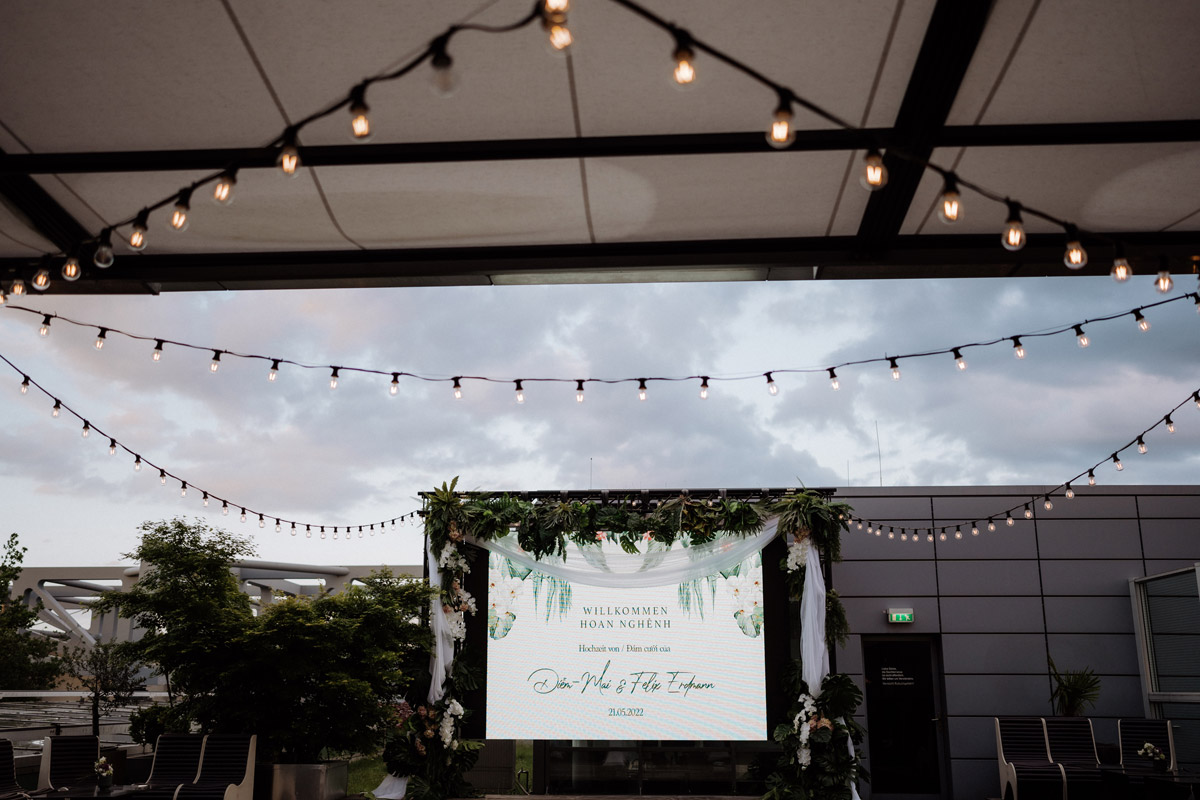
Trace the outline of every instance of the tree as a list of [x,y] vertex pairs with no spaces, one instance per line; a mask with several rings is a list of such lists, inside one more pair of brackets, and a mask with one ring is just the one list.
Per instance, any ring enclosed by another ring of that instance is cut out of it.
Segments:
[[0,585],[4,593],[0,597],[0,688],[38,690],[51,688],[62,671],[62,664],[57,655],[57,642],[33,632],[29,629],[36,623],[40,604],[31,608],[18,599],[11,596],[12,588],[20,574],[26,548],[20,546],[17,533],[11,533],[0,555]]
[[127,646],[112,642],[98,643],[89,649],[79,648],[69,651],[64,658],[67,673],[79,681],[83,688],[91,693],[92,735],[99,736],[100,718],[116,708],[129,704],[134,693],[142,688],[145,682],[138,677],[140,666],[129,654]]

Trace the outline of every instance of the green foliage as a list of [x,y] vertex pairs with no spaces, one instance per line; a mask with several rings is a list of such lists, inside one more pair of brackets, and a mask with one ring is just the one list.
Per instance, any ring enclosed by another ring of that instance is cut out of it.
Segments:
[[129,704],[133,697],[133,693],[143,688],[145,682],[137,676],[141,666],[130,652],[131,648],[126,644],[109,642],[96,644],[89,649],[83,648],[72,649],[65,654],[63,660],[67,674],[78,681],[82,688],[90,693],[89,701],[92,719],[92,735],[99,736],[100,718],[116,708]]
[[[437,703],[419,706],[414,710],[404,704],[398,709],[397,722],[384,747],[384,760],[390,773],[410,776],[406,797],[416,800],[444,800],[448,798],[469,796],[474,793],[463,777],[477,762],[483,742],[461,738],[461,720],[470,717],[471,711],[462,711],[461,717],[446,716],[462,708],[448,695]],[[442,735],[443,725],[451,725],[452,735],[448,745]]]
[[20,598],[12,598],[12,588],[20,574],[26,548],[20,546],[18,534],[12,533],[5,544],[0,559],[0,630],[0,687],[7,689],[50,690],[62,672],[62,664],[57,655],[56,641],[30,631],[37,620],[40,603],[33,607],[25,605]]
[[1052,658],[1048,657],[1048,664],[1054,684],[1050,699],[1056,714],[1060,716],[1081,716],[1086,713],[1087,709],[1095,706],[1100,694],[1100,678],[1089,668],[1059,671]]
[[134,743],[153,746],[157,741],[159,735],[166,733],[186,733],[189,728],[189,721],[183,716],[181,707],[155,703],[135,710],[129,715],[129,735]]

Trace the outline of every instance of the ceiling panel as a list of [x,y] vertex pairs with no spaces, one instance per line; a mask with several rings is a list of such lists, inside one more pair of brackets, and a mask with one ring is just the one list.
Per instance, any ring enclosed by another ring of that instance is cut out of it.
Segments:
[[842,174],[841,159],[832,159],[828,153],[770,153],[756,154],[587,160],[592,214],[598,241],[705,239],[823,235]]
[[49,241],[33,230],[25,222],[23,215],[15,214],[0,197],[0,256],[10,257],[36,256],[45,252],[50,252],[56,249]]
[[[583,134],[589,136],[646,133],[741,131],[767,127],[778,99],[772,92],[702,53],[696,58],[696,85],[680,91],[671,78],[674,41],[668,33],[649,25],[614,3],[579,3],[569,18],[578,46],[573,46]],[[894,2],[842,2],[832,0],[804,4],[780,0],[756,2],[749,13],[746,5],[718,0],[658,0],[647,4],[653,11],[857,125],[863,115],[890,24]],[[831,124],[797,108],[796,125],[801,128],[829,128]],[[895,43],[899,48],[913,47],[913,30],[906,24],[904,37]],[[896,68],[903,71],[904,60],[916,57],[914,53],[897,55]]]
[[[879,80],[866,119],[851,119],[850,121],[868,127],[889,127],[894,124],[936,3],[932,0],[906,0],[901,6],[894,33],[879,74]],[[892,11],[881,4],[871,27],[890,26]]]
[[588,241],[579,164],[574,160],[489,162],[368,167],[321,168],[319,173],[331,205],[343,229],[354,240],[367,247],[473,246],[511,244],[579,243]]
[[[959,173],[984,186],[1086,228],[1098,231],[1159,231],[1200,208],[1200,144],[1181,143],[1146,145],[1107,145],[1012,148],[969,148],[956,168]],[[963,191],[963,219],[948,227],[932,216],[922,223],[941,190],[941,179],[928,171],[923,178],[901,233],[983,233],[994,230],[998,236],[1005,217],[1005,207]],[[1048,232],[1060,229],[1025,214],[1025,226],[1028,232]],[[954,152],[935,151],[932,160],[945,164],[951,163]],[[1195,217],[1180,230],[1200,230],[1200,216]]]
[[0,49],[0,119],[35,152],[77,151],[258,145],[277,134],[282,122],[220,3],[214,1],[185,3],[130,0],[96,3],[85,0],[64,0],[53,3],[10,3],[5,5],[3,45]]
[[[468,17],[475,23],[505,26],[527,15],[532,5],[526,0],[462,3],[431,2],[398,4],[389,0],[344,4],[307,0],[297,3],[241,0],[234,6],[256,52],[291,119],[298,119],[340,99],[363,78],[391,69],[422,51],[431,39]],[[426,64],[402,79],[373,86],[366,97],[375,140],[388,142],[572,136],[574,131],[565,60],[548,54],[542,29],[536,23],[521,31],[492,35],[468,30],[456,35],[449,46],[460,88],[446,99],[431,91],[431,68]],[[305,144],[342,144],[350,140],[348,111],[341,111],[306,128],[301,138]]]
[[1200,26],[1200,4],[1190,0],[1157,0],[1148,3],[1119,0],[1046,0],[1038,5],[1034,17],[981,119],[976,120],[1026,18],[1030,0],[998,0],[948,124],[992,124],[1200,118],[1200,80],[1181,80],[1181,76],[1200,76],[1200,48],[1196,47]]

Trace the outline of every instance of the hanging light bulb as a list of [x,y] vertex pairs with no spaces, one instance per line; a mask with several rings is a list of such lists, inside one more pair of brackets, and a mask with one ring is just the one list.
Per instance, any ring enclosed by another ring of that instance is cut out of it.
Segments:
[[280,519],[276,519],[275,524],[275,531],[276,533],[280,533],[282,528]]
[[951,173],[945,175],[944,185],[938,205],[938,215],[943,223],[952,224],[958,221],[961,216],[961,199],[957,189],[955,176]]
[[190,202],[193,190],[190,186],[188,188],[181,190],[177,197],[170,221],[170,225],[173,230],[181,232],[186,230],[189,224],[189,220]]
[[78,280],[81,275],[81,269],[79,260],[77,256],[72,254],[65,260],[61,270],[61,274],[64,280],[71,282]]
[[47,314],[44,317],[39,330],[39,335],[42,337],[48,337],[50,331],[51,319],[51,315]]
[[61,405],[61,400],[55,399],[54,405],[52,409],[52,418],[58,418],[60,415],[62,406]]
[[1143,436],[1139,435],[1136,441],[1137,447],[1139,454],[1145,454],[1148,452],[1148,448],[1144,441]]
[[1124,467],[1117,453],[1113,453],[1111,457],[1114,468],[1117,471],[1123,471]]
[[167,476],[164,469],[160,469],[160,485],[166,486]]
[[1012,336],[1013,345],[1014,357],[1020,360],[1025,358],[1026,352],[1018,336]]
[[95,349],[100,350],[102,349],[106,340],[107,328],[101,327],[99,330],[97,337],[94,344]]
[[939,541],[945,542],[947,540],[947,536],[945,528],[942,528],[939,533],[938,537]]
[[1094,473],[1094,467],[1093,469],[1089,469],[1087,474],[1088,478],[1088,485],[1094,487],[1096,484],[1096,479]]
[[1194,392],[1192,398],[1198,408],[1200,408],[1200,390]]
[[136,251],[144,250],[147,242],[148,221],[149,209],[143,208],[138,214],[133,225],[131,233],[128,242],[130,248]]
[[837,391],[840,387],[840,382],[833,367],[828,369],[830,379],[830,383],[832,390]]
[[1012,527],[1015,525],[1015,521],[1010,512],[1006,512],[1006,518],[1005,522],[1008,527]]
[[960,348],[953,348],[952,351],[956,366],[959,371],[965,371],[967,368],[967,364],[959,349]]
[[791,95],[781,92],[779,96],[779,102],[774,112],[772,121],[766,135],[766,139],[769,145],[777,149],[786,149],[795,141]]
[[961,526],[956,526],[954,536],[955,540],[961,540],[962,538]]
[[141,471],[142,467],[142,463],[140,455],[135,455],[135,459],[134,468],[135,471]]
[[894,540],[895,536],[894,529],[890,528],[889,527],[888,538],[890,540]]
[[329,386],[331,390],[335,390],[338,386],[339,374],[339,367],[331,367],[331,371],[332,370],[329,382]]
[[863,158],[864,165],[860,178],[861,185],[869,191],[876,191],[884,187],[888,180],[888,171],[883,161],[883,157],[877,149],[871,147]]
[[277,163],[284,175],[291,177],[295,176],[301,163],[300,156],[296,142],[296,133],[291,131],[286,134],[277,158]]
[[453,378],[453,385],[452,389],[455,400],[461,399],[463,394],[461,384],[460,382],[461,376]]
[[900,540],[903,541],[907,541],[907,534],[904,528],[901,529]]
[[246,522],[247,516],[245,508],[241,508],[240,520],[243,524],[244,523]]
[[1128,281],[1132,274],[1132,269],[1127,259],[1121,256],[1114,258],[1110,274],[1114,280],[1119,283]]
[[550,11],[544,7],[542,19],[542,25],[548,36],[548,49],[550,53],[557,55],[565,52],[573,44],[573,37],[568,27],[565,11]]
[[707,376],[702,376],[700,390],[699,395],[701,400],[707,399],[709,390],[708,381],[709,380]]
[[927,537],[927,542],[932,543],[934,540],[934,536],[931,530],[927,534],[926,539]]
[[102,232],[93,254],[93,263],[99,268],[106,268],[111,267],[114,262],[114,255],[111,238],[112,228],[105,228]]
[[1065,490],[1064,494],[1067,499],[1072,499],[1076,496],[1073,488],[1069,482],[1065,486]]
[[976,522],[972,522],[971,533],[972,537],[977,537],[979,534],[979,530]]
[[774,380],[771,372],[767,372],[765,375],[769,394],[776,397],[779,393],[779,388]]
[[1063,258],[1064,265],[1071,270],[1079,270],[1086,266],[1088,262],[1087,253],[1081,243],[1078,231],[1074,225],[1068,224],[1065,229],[1067,242]]
[[268,373],[268,382],[275,382],[278,374],[280,360],[276,359],[272,359],[272,365]]
[[522,385],[522,380],[515,380],[515,390],[516,402],[519,404],[523,404],[525,400],[525,397]]
[[19,277],[15,277],[10,285],[9,292],[10,296],[17,297],[22,296],[26,294],[26,286],[24,280]]
[[1149,330],[1151,326],[1149,321],[1143,316],[1140,310],[1134,310],[1134,316],[1140,330],[1144,332]]
[[187,491],[188,486],[186,482],[182,481],[181,480],[180,498],[186,497]]
[[689,88],[695,84],[696,74],[693,62],[695,55],[690,45],[691,41],[690,36],[680,29],[675,29],[674,33],[676,41],[676,47],[672,55],[675,65],[672,75],[676,85],[681,88]]
[[84,420],[81,435],[82,438],[88,438],[91,429],[90,424],[87,420]]
[[997,529],[994,521],[992,518],[988,518],[987,528],[989,532],[993,532]]
[[213,199],[217,204],[228,206],[234,201],[234,189],[237,183],[237,169],[231,169],[222,173],[218,178],[213,190]]
[[209,495],[206,490],[202,495],[202,503],[204,507],[208,507],[210,500]]
[[50,272],[48,268],[44,266],[36,271],[32,277],[31,284],[34,289],[40,292],[44,292],[49,288],[51,281]]
[[[1156,290],[1160,293],[1164,294],[1168,293],[1172,290],[1174,285],[1169,268],[1168,260],[1164,255],[1160,259],[1160,268],[1155,281]],[[36,287],[36,278],[35,280],[35,289]]]
[[155,347],[152,353],[152,360],[156,362],[160,361],[162,356],[164,341],[162,340],[156,340]]
[[263,515],[259,513],[259,521],[258,519],[260,529],[265,527],[265,520]]
[[220,364],[221,351],[215,350],[213,352],[213,357],[210,366],[210,372],[215,373],[218,371]]
[[577,379],[576,395],[576,399],[577,403],[584,403],[584,381],[580,379]]
[[889,366],[891,370],[891,376],[894,381],[899,381],[901,378],[901,372],[896,358],[889,358]]
[[1174,434],[1175,432],[1175,425],[1169,413],[1164,418],[1164,422],[1169,433]]
[[7,297],[2,285],[0,285],[0,306],[4,305],[7,301]]
[[1044,497],[1044,501],[1043,505],[1045,510],[1049,511],[1053,509],[1053,504],[1048,494]]
[[117,449],[117,444],[115,438],[110,438],[109,452],[110,456],[115,456]]
[[361,142],[367,141],[372,137],[372,133],[368,116],[369,108],[365,102],[365,92],[368,84],[364,82],[356,86],[351,93],[351,102],[349,108],[349,112],[351,116],[351,135],[353,140]]
[[1024,507],[1024,517],[1027,519],[1033,519],[1033,513],[1028,503],[1026,503]]
[[30,379],[27,375],[24,376],[21,384],[20,389],[22,395],[26,395],[28,392],[30,384]]
[[229,507],[227,501],[222,501],[222,516],[228,516],[229,512]]
[[1015,252],[1023,248],[1026,243],[1026,236],[1020,211],[1021,207],[1019,203],[1014,201],[1006,201],[1008,208],[1008,216],[1001,237],[1002,245],[1006,250]]
[[390,383],[389,390],[390,397],[398,394],[399,386],[399,373],[392,373],[392,379]]
[[456,91],[458,82],[456,73],[453,69],[453,60],[446,51],[449,35],[442,35],[431,44],[432,53],[431,62],[432,71],[431,80],[431,86],[436,95],[443,97],[449,97]]
[[647,398],[647,392],[646,379],[639,379],[638,393],[638,397],[640,401],[645,401]]
[[1078,346],[1081,348],[1085,348],[1089,346],[1090,342],[1089,338],[1084,332],[1081,324],[1077,324],[1072,327],[1076,335]]

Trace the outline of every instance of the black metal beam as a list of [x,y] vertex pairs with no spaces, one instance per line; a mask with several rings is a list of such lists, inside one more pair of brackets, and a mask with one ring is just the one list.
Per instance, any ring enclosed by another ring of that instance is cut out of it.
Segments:
[[[1025,249],[1013,254],[1000,247],[996,234],[896,236],[888,252],[864,251],[855,236],[485,247],[202,254],[153,254],[123,255],[107,270],[88,269],[77,283],[54,282],[50,292],[76,294],[349,287],[484,285],[492,283],[619,282],[702,280],[769,280],[1027,277],[1108,274],[1112,254],[1103,242],[1084,240],[1091,251],[1090,266],[1074,273],[1062,264],[1063,241],[1060,234],[1031,234]],[[1111,233],[1126,244],[1126,250],[1137,274],[1154,274],[1163,255],[1178,274],[1194,270],[1200,262],[1200,231]],[[0,259],[0,272],[30,267],[29,259]]]
[[[67,251],[92,235],[28,175],[0,173],[0,194],[11,208],[25,219],[35,230],[62,250]],[[11,157],[0,150],[0,162]]]
[[[359,144],[301,147],[302,162],[313,167],[392,164],[628,157],[781,152],[766,145],[761,131],[746,132],[444,142]],[[1200,120],[1151,121],[943,127],[928,135],[928,150],[937,147],[1020,147],[1056,145],[1129,144],[1200,141]],[[265,148],[251,148],[0,155],[0,174],[62,174],[193,170],[216,171],[237,163],[247,168],[275,168],[276,150]],[[849,151],[906,138],[894,128],[871,129],[799,131],[791,151]],[[893,175],[890,191],[895,189],[896,179]]]
[[890,145],[901,148],[917,160],[899,158],[890,150],[884,157],[889,174],[888,186],[870,196],[858,230],[859,246],[864,249],[886,250],[899,232],[925,171],[921,161],[928,161],[941,132],[979,42],[992,6],[991,0],[939,0],[934,10],[897,116]]

